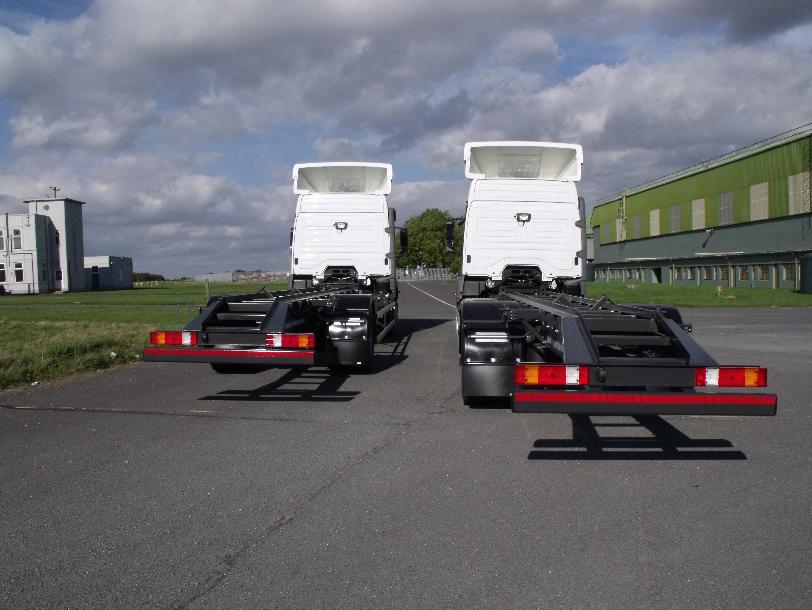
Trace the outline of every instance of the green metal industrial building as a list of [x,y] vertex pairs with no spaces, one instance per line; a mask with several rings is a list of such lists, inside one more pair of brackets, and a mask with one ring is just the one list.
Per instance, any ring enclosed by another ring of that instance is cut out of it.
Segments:
[[596,281],[630,281],[695,285],[766,287],[812,291],[812,194],[810,190],[810,170],[812,166],[812,123],[601,200],[593,210],[590,223],[594,238],[594,271]]

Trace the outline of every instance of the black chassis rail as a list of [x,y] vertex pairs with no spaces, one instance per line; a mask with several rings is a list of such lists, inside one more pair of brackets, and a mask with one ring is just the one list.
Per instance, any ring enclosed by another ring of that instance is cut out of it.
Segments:
[[[694,389],[694,368],[719,366],[716,360],[693,339],[674,307],[619,306],[604,298],[596,300],[546,291],[503,290],[499,297],[464,299],[459,303],[460,327],[460,360],[462,367],[462,391],[464,399],[474,397],[511,398],[513,411],[521,412],[612,414],[775,415],[776,396],[768,394],[697,393]],[[575,390],[516,386],[513,377],[516,362],[550,362],[589,366],[589,385]],[[660,349],[661,353],[648,357],[601,354],[600,342],[631,346],[643,352]],[[641,324],[655,331],[650,334],[638,333]]]

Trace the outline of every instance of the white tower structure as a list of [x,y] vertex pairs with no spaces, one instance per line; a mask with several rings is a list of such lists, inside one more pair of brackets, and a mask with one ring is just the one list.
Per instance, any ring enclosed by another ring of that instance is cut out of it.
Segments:
[[53,267],[51,271],[55,290],[70,291],[81,291],[86,290],[84,264],[83,229],[82,207],[84,202],[68,198],[26,199],[25,201],[29,206],[29,213],[50,217],[56,231],[55,238],[58,256],[54,257]]

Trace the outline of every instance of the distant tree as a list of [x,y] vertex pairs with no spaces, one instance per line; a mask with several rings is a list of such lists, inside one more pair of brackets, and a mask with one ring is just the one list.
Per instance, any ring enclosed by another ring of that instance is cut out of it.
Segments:
[[142,272],[133,272],[133,282],[158,281],[166,281],[164,276],[159,274],[148,273]]
[[449,212],[437,209],[431,208],[407,220],[404,225],[409,234],[408,251],[399,261],[399,266],[406,267],[449,267],[459,269],[462,233],[462,228],[458,226],[455,231],[455,252],[447,252],[445,239],[446,233],[446,224],[453,219]]

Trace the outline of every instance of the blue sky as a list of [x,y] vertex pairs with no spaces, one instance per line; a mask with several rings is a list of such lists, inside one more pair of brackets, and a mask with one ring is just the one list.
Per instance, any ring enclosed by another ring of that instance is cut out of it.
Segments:
[[589,203],[616,191],[811,121],[812,79],[812,4],[781,0],[769,3],[727,0],[531,0],[444,2],[429,0],[315,0],[296,2],[257,0],[199,0],[169,3],[156,0],[0,1],[0,211],[22,211],[21,199],[46,195],[48,186],[59,185],[63,194],[85,201],[85,253],[133,256],[136,269],[176,276],[238,268],[286,269],[288,232],[295,202],[289,172],[296,161],[362,160],[391,162],[396,168],[392,199],[401,220],[432,206],[461,213],[468,188],[462,174],[462,152],[465,141],[499,139],[574,141],[584,146],[585,162],[580,190]]

